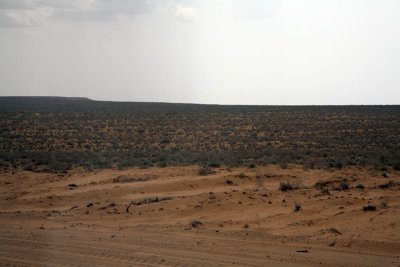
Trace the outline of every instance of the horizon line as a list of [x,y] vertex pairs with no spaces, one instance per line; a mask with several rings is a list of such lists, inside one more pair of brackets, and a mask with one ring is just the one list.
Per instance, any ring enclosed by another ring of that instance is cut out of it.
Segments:
[[159,101],[134,101],[112,100],[107,100],[95,99],[83,96],[72,96],[42,95],[24,95],[20,96],[16,95],[14,96],[0,96],[0,99],[13,98],[33,98],[37,99],[42,98],[65,99],[73,101],[86,101],[101,102],[124,103],[144,103],[167,104],[171,104],[194,105],[201,105],[224,106],[399,106],[400,104],[384,104],[380,103],[370,104],[236,104],[207,103],[193,102],[181,102]]

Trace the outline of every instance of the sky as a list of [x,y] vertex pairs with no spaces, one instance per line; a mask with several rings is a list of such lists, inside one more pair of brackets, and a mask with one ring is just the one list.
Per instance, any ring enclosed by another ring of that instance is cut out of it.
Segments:
[[0,0],[0,96],[62,96],[87,97],[97,100],[194,103],[277,105],[295,105],[400,104],[400,1],[393,0],[209,0]]

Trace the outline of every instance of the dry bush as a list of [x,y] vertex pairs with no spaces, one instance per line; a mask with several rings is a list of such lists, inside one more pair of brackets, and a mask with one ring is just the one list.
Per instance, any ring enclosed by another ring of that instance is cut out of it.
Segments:
[[346,181],[344,180],[340,182],[339,185],[338,184],[335,188],[334,186],[334,190],[341,191],[348,190],[349,188],[349,183]]
[[375,211],[376,210],[376,206],[369,204],[363,207],[363,209],[364,213],[366,211]]
[[142,182],[147,181],[150,179],[148,178],[136,178],[125,176],[120,176],[118,177],[113,179],[113,183],[123,183],[138,182]]
[[357,189],[362,189],[360,190],[365,189],[364,185],[360,183],[359,182],[356,186]]
[[300,185],[298,184],[291,183],[288,181],[284,182],[280,182],[279,189],[280,191],[284,192],[294,190],[300,189]]
[[193,220],[190,222],[190,226],[194,227],[192,228],[197,228],[203,225],[203,223],[201,221],[197,220]]
[[147,198],[137,201],[132,201],[132,204],[137,206],[142,205],[148,204],[157,203],[165,201],[170,200],[173,198],[171,197],[165,196],[167,197],[151,197]]
[[383,189],[387,189],[395,186],[399,184],[400,183],[397,183],[392,180],[388,182],[383,184],[378,185],[379,188]]
[[302,208],[302,206],[300,202],[298,201],[297,200],[294,204],[293,211],[296,212],[300,211]]
[[198,173],[201,176],[206,176],[212,174],[216,173],[214,172],[216,171],[213,171],[210,167],[206,166],[202,167],[200,167]]

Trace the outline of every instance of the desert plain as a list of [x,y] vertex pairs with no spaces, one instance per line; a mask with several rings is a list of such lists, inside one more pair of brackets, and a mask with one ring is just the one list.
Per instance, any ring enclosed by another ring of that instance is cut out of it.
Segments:
[[2,266],[278,266],[400,266],[400,172],[390,169],[383,171],[365,167],[348,167],[340,169],[309,169],[299,165],[291,164],[285,167],[274,165],[243,167],[221,167],[201,169],[198,165],[189,166],[116,169],[93,170],[75,169],[63,174],[22,171],[6,172],[0,176],[0,261]]
[[400,266],[400,106],[237,106],[97,101],[84,98],[36,97],[0,97],[0,266],[389,266]]

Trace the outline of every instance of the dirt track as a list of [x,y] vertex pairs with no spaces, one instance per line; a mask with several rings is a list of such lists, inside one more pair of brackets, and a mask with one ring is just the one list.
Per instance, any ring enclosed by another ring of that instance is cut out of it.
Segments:
[[[322,170],[305,170],[297,165],[284,170],[276,166],[258,167],[254,169],[237,169],[217,168],[215,174],[198,176],[198,166],[143,169],[132,169],[123,171],[107,170],[96,172],[75,171],[63,176],[28,172],[1,175],[0,208],[0,261],[3,265],[20,266],[159,266],[222,265],[227,266],[326,265],[339,266],[399,266],[400,262],[400,208],[399,173],[387,170],[384,178],[382,171],[353,168],[332,171]],[[299,189],[285,192],[278,190],[281,181],[287,181],[299,185]],[[314,188],[317,181],[326,181],[330,188],[329,192]],[[350,188],[345,190],[334,190],[345,178]],[[293,212],[294,201],[299,201],[303,207],[299,212]],[[362,211],[367,204],[377,207],[375,211]],[[391,182],[387,189],[379,186]],[[360,184],[364,185],[364,189],[355,187]],[[133,201],[127,213],[127,207]]]

